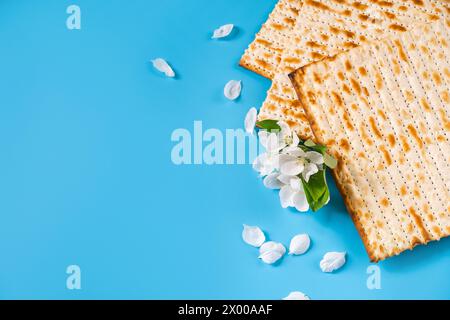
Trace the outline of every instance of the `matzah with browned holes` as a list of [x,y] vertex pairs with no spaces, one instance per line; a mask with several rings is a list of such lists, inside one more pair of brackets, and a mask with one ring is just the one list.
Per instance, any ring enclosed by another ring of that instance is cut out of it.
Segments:
[[290,45],[286,45],[283,51],[282,61],[278,67],[278,76],[274,77],[272,86],[259,114],[260,119],[276,119],[285,120],[290,126],[296,130],[303,139],[311,138],[312,134],[302,109],[298,107],[298,101],[292,86],[286,76],[289,72],[306,65],[373,40],[378,40],[390,34],[401,33],[419,23],[428,22],[441,18],[445,19],[449,17],[448,0],[394,0],[390,1],[378,0],[362,0],[358,1],[342,0],[304,0],[302,8],[297,19],[297,24],[289,39]]
[[419,244],[424,244],[450,235],[450,58],[449,54],[450,28],[441,20],[430,24],[421,24],[405,32],[351,50],[304,67],[290,75],[317,140],[328,147],[331,154],[338,159],[339,165],[334,171],[335,179],[362,238],[372,261],[378,261],[398,254]]
[[297,18],[302,4],[301,0],[280,0],[277,4],[267,20],[263,25],[261,29],[256,35],[255,40],[251,43],[249,47],[245,52],[240,61],[241,65],[261,75],[271,79],[275,76],[283,53],[286,47],[290,42],[292,32],[297,23]]

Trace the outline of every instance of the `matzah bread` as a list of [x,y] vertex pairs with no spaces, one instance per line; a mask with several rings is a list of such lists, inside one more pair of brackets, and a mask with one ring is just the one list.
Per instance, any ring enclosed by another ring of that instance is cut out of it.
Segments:
[[267,20],[263,25],[261,29],[256,35],[255,40],[251,43],[249,47],[245,52],[240,61],[242,66],[272,80],[276,73],[283,54],[286,47],[290,43],[291,33],[296,25],[299,12],[302,5],[301,0],[280,0],[277,4]]
[[304,0],[302,8],[297,19],[297,24],[294,30],[290,33],[289,44],[284,47],[282,60],[277,69],[278,76],[274,77],[272,86],[260,111],[260,119],[277,119],[286,121],[296,130],[304,140],[312,137],[311,131],[302,110],[298,108],[295,91],[285,75],[296,69],[311,63],[350,49],[369,41],[378,40],[387,35],[401,33],[419,23],[429,22],[440,18],[447,19],[450,15],[449,2],[445,0],[393,0],[389,1],[379,0],[362,0],[358,1],[342,0]]
[[356,48],[302,68],[290,75],[318,142],[329,147],[329,151],[340,162],[333,174],[372,261],[378,261],[398,254],[419,244],[424,244],[450,235],[450,62],[449,52],[450,38],[449,25],[441,20],[431,24],[419,25],[406,32]]

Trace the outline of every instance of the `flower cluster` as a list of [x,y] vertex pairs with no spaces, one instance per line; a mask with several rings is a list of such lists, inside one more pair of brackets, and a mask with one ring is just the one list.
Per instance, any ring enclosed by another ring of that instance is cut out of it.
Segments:
[[[275,128],[275,130],[260,130],[258,133],[261,145],[265,148],[266,152],[258,156],[253,163],[253,167],[264,179],[264,185],[270,189],[280,189],[280,200],[283,208],[293,207],[302,212],[309,211],[311,198],[305,190],[310,182],[311,177],[325,170],[325,163],[324,154],[307,147],[290,128],[285,122],[279,121],[277,122],[271,122],[271,128]],[[329,200],[329,192],[327,194],[321,206],[325,205]],[[327,193],[326,181],[323,185]],[[314,206],[312,209],[317,210]]]

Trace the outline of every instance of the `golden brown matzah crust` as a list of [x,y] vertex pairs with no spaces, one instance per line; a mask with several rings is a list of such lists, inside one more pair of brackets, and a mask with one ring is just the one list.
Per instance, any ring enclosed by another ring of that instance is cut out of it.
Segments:
[[263,25],[261,29],[256,35],[254,40],[245,52],[240,61],[240,65],[272,80],[275,75],[283,53],[291,38],[291,33],[296,25],[298,16],[302,5],[302,0],[280,0],[277,4],[267,20]]
[[379,261],[415,247],[450,235],[450,50],[450,26],[442,19],[429,24],[420,24],[408,31],[356,48],[302,68],[291,75],[292,80],[318,142],[329,147],[329,152],[338,159],[339,165],[334,171],[335,180],[362,238],[371,261]]
[[303,5],[297,19],[297,25],[291,33],[282,55],[282,60],[277,69],[278,76],[274,78],[266,99],[260,111],[259,119],[278,119],[287,121],[304,139],[312,138],[312,134],[302,109],[298,107],[297,97],[291,83],[286,80],[286,75],[296,69],[358,46],[371,41],[379,40],[386,36],[402,33],[418,24],[442,19],[448,23],[450,15],[449,0],[361,0],[357,1],[347,0],[304,0]]

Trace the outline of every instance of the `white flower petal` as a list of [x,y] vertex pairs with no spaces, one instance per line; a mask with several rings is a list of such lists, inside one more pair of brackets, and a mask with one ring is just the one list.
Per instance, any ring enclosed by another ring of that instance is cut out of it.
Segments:
[[228,24],[224,25],[215,30],[213,34],[212,39],[217,39],[226,37],[229,35],[230,35],[234,28],[234,25],[232,24]]
[[257,171],[263,177],[273,173],[274,171],[278,169],[278,162],[279,164],[278,156],[277,154],[273,154],[263,153],[256,158],[253,163],[253,169]]
[[279,138],[277,134],[275,133],[270,133],[267,140],[266,147],[267,151],[270,153],[278,152],[280,150],[279,143]]
[[270,133],[266,130],[260,130],[258,133],[258,137],[261,145],[266,149],[267,149],[267,144],[268,138]]
[[155,69],[163,73],[168,77],[172,77],[171,78],[175,77],[175,73],[168,63],[164,59],[160,58],[158,58],[151,61]]
[[283,209],[294,206],[293,205],[293,198],[295,194],[295,191],[289,186],[285,186],[283,187],[282,187],[279,194],[280,198],[281,205]]
[[307,163],[302,173],[303,177],[307,183],[308,182],[309,182],[310,177],[315,174],[319,171],[317,165],[313,163]]
[[260,253],[261,255],[268,252],[272,251],[276,251],[283,255],[286,253],[286,248],[280,243],[272,241],[269,241],[265,243],[260,247]]
[[285,122],[283,121],[279,121],[276,123],[280,126],[281,130],[280,132],[283,137],[286,136],[291,136],[292,134],[292,132],[290,126]]
[[235,100],[240,96],[242,87],[241,82],[242,81],[235,80],[231,80],[225,85],[224,90],[224,94],[227,99],[231,100]]
[[276,251],[269,251],[262,254],[259,257],[264,263],[269,264],[273,264],[282,258],[283,255],[280,252]]
[[265,165],[261,171],[260,174],[262,177],[272,174],[276,169],[276,167],[272,164],[274,163],[269,163]]
[[292,255],[301,255],[307,252],[310,246],[310,237],[306,234],[301,234],[292,238],[291,243],[290,241],[289,254]]
[[293,177],[292,176],[289,182],[289,186],[290,184],[291,188],[297,192],[299,191],[303,192],[303,186],[301,180],[296,176]]
[[293,204],[292,206],[296,208],[297,211],[302,212],[307,212],[309,209],[309,204],[305,195],[303,189],[301,191],[297,191],[294,195],[292,199]]
[[279,260],[279,259],[283,257],[286,252],[286,250],[284,246],[280,243],[279,243],[271,241],[264,243],[260,248],[260,255],[259,257],[263,262],[268,264],[272,264]]
[[288,162],[297,160],[297,158],[289,154],[283,153],[281,153],[280,156],[280,165],[282,165]]
[[320,165],[324,163],[324,158],[322,154],[318,152],[314,151],[309,151],[311,152],[307,152],[305,157],[311,162],[317,165]]
[[304,166],[302,162],[297,159],[293,160],[282,163],[280,163],[280,169],[281,173],[286,175],[295,176],[303,172],[304,168]]
[[290,146],[284,150],[284,153],[292,156],[296,158],[304,158],[306,154],[303,150],[296,145],[292,145]]
[[330,273],[341,268],[345,263],[346,261],[346,253],[344,252],[330,252],[326,254],[325,254],[321,262],[320,263],[320,267],[322,271],[326,273]]
[[252,134],[253,134],[255,128],[257,117],[257,112],[256,108],[251,108],[248,112],[245,118],[245,129],[247,133]]
[[278,178],[278,177],[280,174],[276,172],[276,173],[269,174],[264,180],[263,182],[265,187],[273,190],[280,189],[283,185],[283,184]]
[[245,242],[250,245],[254,247],[260,247],[265,241],[265,236],[263,232],[259,227],[251,226],[244,225],[244,229],[242,233],[242,237],[244,241]]
[[310,298],[308,296],[301,292],[297,291],[293,292],[292,292],[286,297],[282,299],[284,300],[310,300]]
[[258,172],[261,172],[264,166],[268,156],[267,153],[262,153],[254,160],[253,165],[253,169]]
[[285,185],[290,185],[292,177],[293,176],[290,176],[281,174],[278,176],[278,180]]
[[294,132],[292,135],[292,142],[291,146],[295,147],[299,145],[300,141],[300,140],[297,134]]

